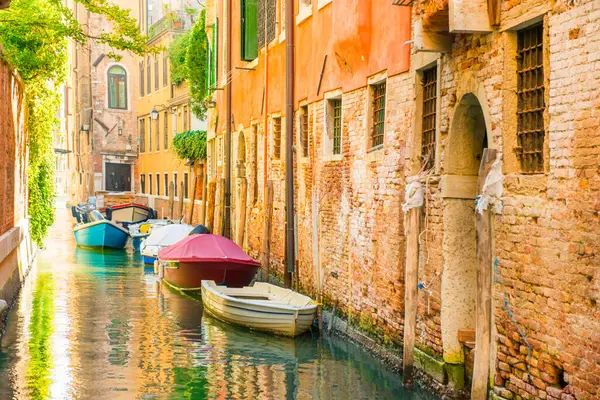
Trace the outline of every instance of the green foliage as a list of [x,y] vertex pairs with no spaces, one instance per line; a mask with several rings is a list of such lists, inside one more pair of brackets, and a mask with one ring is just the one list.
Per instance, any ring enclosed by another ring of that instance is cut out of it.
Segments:
[[31,217],[31,235],[40,246],[54,220],[54,200],[55,196],[54,179],[55,158],[53,148],[53,135],[58,127],[57,113],[60,105],[59,89],[66,76],[68,57],[67,38],[84,45],[88,40],[107,45],[107,55],[115,60],[121,58],[115,51],[130,51],[140,55],[147,53],[155,53],[161,49],[146,46],[146,38],[140,34],[136,20],[130,16],[130,11],[121,9],[106,0],[74,0],[92,13],[104,16],[112,25],[111,31],[89,32],[82,26],[62,0],[12,0],[10,8],[0,11],[0,42],[2,58],[11,64],[21,76],[25,85],[26,100],[29,112],[28,123],[28,144],[30,152],[28,170],[29,204],[29,213]]
[[208,54],[208,40],[205,29],[205,10],[201,10],[199,21],[194,25],[189,43],[186,56],[186,60],[191,101],[192,112],[200,119],[204,119],[206,115],[207,80]]
[[170,70],[171,76],[171,80],[175,85],[179,86],[187,79],[188,75],[186,60],[187,51],[191,35],[191,31],[187,31],[174,39],[169,46],[169,58],[171,62]]
[[185,160],[192,160],[207,159],[207,140],[206,131],[196,130],[178,133],[173,139],[173,147],[178,158]]

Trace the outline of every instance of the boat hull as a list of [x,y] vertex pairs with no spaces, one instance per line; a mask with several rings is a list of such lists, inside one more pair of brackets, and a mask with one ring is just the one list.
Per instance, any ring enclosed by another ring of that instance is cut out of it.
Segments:
[[201,287],[203,280],[210,280],[214,281],[218,284],[223,284],[232,287],[241,287],[249,285],[257,272],[259,267],[237,264],[218,262],[197,262],[193,263],[185,262],[180,262],[175,265],[167,264],[164,270],[164,278],[171,284],[179,288],[192,289],[197,289]]
[[153,265],[154,263],[157,259],[156,257],[145,255],[143,255],[143,262],[148,265]]
[[137,235],[133,235],[132,238],[132,244],[135,251],[138,252],[140,251],[141,244],[144,239],[149,235],[145,234],[139,234]]
[[95,248],[109,248],[122,249],[126,246],[129,235],[128,232],[118,226],[110,221],[103,220],[76,226],[74,230],[74,234],[77,245],[84,247]]
[[272,333],[279,335],[294,337],[306,332],[310,327],[315,319],[316,311],[316,306],[305,309],[295,310],[284,309],[280,307],[274,307],[267,304],[251,304],[248,302],[242,302],[226,297],[220,296],[203,284],[202,287],[202,299],[205,311],[221,321],[246,327],[255,330]]

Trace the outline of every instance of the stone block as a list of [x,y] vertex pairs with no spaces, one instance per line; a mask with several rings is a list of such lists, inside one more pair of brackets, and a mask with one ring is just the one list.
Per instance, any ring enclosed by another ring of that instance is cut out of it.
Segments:
[[464,364],[452,364],[446,363],[445,366],[449,386],[457,390],[464,388],[465,384],[465,368]]
[[415,347],[414,352],[415,365],[425,371],[429,375],[437,381],[441,383],[445,384],[447,380],[445,365],[445,362],[433,356],[427,354],[421,350]]

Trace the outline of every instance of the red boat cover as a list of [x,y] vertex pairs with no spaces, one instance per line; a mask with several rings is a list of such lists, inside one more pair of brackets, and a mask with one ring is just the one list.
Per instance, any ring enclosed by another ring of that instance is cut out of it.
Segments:
[[159,251],[158,255],[161,260],[168,260],[184,262],[216,262],[240,264],[256,267],[261,265],[249,256],[234,242],[222,236],[210,234],[197,234],[191,235],[173,245]]

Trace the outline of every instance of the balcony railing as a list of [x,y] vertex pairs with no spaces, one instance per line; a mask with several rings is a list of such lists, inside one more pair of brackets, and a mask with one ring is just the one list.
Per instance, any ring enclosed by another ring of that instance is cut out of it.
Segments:
[[193,22],[191,17],[186,12],[182,11],[170,11],[162,18],[152,25],[150,26],[148,34],[148,39],[151,40],[159,35],[165,31],[170,30],[176,30],[183,31],[191,29]]

